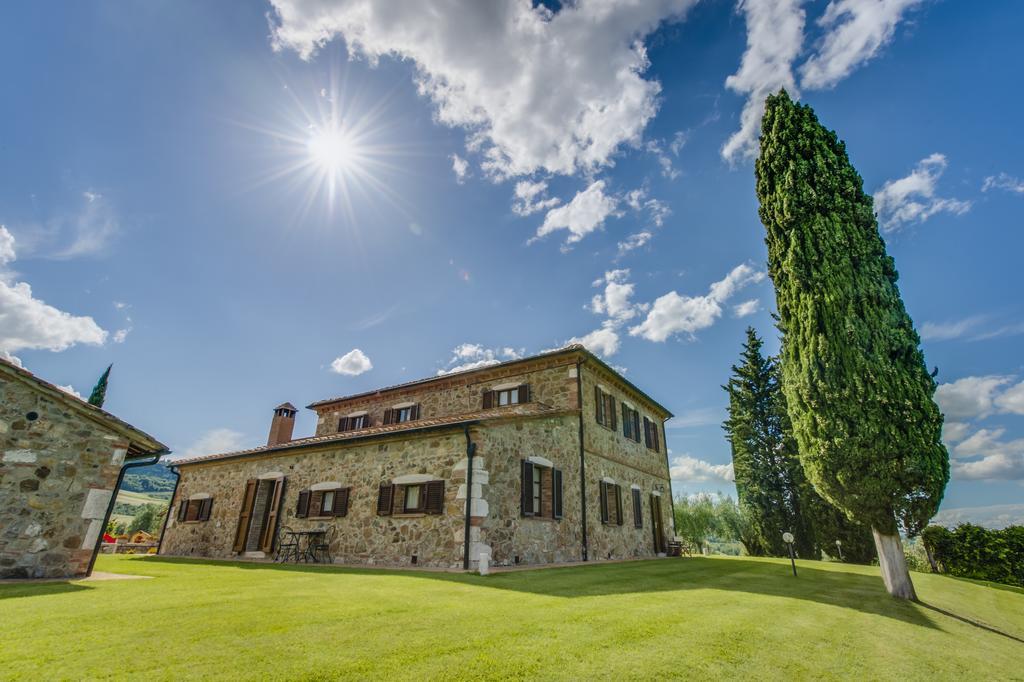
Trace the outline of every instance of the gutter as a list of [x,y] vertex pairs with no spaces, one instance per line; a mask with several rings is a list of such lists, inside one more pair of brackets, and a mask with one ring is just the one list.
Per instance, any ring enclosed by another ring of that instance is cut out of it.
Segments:
[[152,455],[152,460],[142,460],[124,464],[121,468],[103,519],[102,524],[95,543],[85,577],[91,576],[93,571],[94,565],[100,549],[104,534],[117,499],[117,495],[120,489],[125,474],[128,469],[152,465],[158,463],[161,457],[170,453],[169,448],[163,448]]
[[158,542],[157,549],[157,555],[160,555],[162,549],[162,545],[171,514],[171,510],[175,500],[180,483],[180,472],[176,466],[169,466],[168,468],[175,477],[175,484],[172,492],[172,496],[169,501],[168,506],[168,510],[166,515]]
[[578,420],[579,453],[580,459],[580,484],[582,520],[581,527],[582,533],[582,561],[588,561],[588,544],[587,525],[586,502],[587,502],[584,448],[584,418],[583,409],[581,360],[576,362],[577,378],[577,397],[579,409]]
[[463,570],[469,570],[470,566],[470,551],[472,486],[473,464],[473,459],[476,449],[476,443],[472,442],[469,429],[469,425],[464,425],[464,432],[466,440],[467,469],[466,486],[466,504],[464,526],[464,553]]

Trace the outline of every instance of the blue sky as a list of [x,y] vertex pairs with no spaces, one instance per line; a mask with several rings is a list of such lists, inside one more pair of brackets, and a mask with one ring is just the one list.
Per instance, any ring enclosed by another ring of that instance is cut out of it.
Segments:
[[[801,0],[586,2],[552,11],[522,3],[373,3],[285,0],[278,2],[25,3],[6,5],[0,28],[0,65],[6,92],[0,123],[0,350],[46,379],[86,394],[107,363],[114,362],[107,408],[188,454],[262,444],[273,406],[286,400],[299,404],[552,348],[580,339],[677,414],[668,431],[677,493],[732,490],[722,429],[725,382],[748,324],[777,349],[752,167],[762,97],[782,85],[814,107],[825,124],[838,131],[875,199],[886,239],[900,271],[902,292],[938,375],[954,472],[942,510],[951,518],[1024,519],[1024,313],[1019,284],[1024,177],[1017,123],[1021,106],[1018,35],[1024,7],[1014,1],[970,3],[934,0]],[[297,434],[312,433],[312,414],[301,413]]]

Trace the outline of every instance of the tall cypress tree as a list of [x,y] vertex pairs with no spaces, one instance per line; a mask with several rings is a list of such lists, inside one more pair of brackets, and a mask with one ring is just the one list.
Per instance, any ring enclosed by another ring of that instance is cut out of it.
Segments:
[[810,107],[794,103],[785,91],[768,98],[762,125],[761,152],[756,164],[756,186],[768,249],[768,269],[775,286],[782,339],[783,387],[804,470],[820,493],[849,517],[872,527],[884,583],[892,596],[916,599],[899,536],[900,527],[912,536],[921,530],[938,509],[949,475],[948,455],[940,437],[942,417],[933,399],[936,384],[926,369],[918,335],[900,297],[895,266],[878,231],[871,200],[836,134],[823,127]]
[[109,375],[112,368],[112,363],[103,373],[94,387],[87,402],[97,407],[102,407],[105,401],[107,387]]

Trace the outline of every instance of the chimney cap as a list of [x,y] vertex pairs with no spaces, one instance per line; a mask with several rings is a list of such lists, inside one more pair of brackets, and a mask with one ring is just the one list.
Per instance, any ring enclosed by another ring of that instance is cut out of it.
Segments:
[[276,410],[285,409],[290,411],[297,412],[297,408],[289,402],[285,402],[273,409]]

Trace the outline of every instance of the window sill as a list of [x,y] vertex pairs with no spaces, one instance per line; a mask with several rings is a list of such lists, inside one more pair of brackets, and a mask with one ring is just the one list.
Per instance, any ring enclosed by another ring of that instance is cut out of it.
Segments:
[[307,520],[332,520],[338,517],[337,515],[327,515],[325,516],[319,515],[317,516],[311,516],[303,517]]
[[424,512],[404,512],[402,513],[393,513],[391,516],[395,518],[419,518],[429,516]]
[[521,518],[525,520],[530,520],[553,523],[563,520],[559,518],[554,518],[546,516],[534,515],[521,515]]

